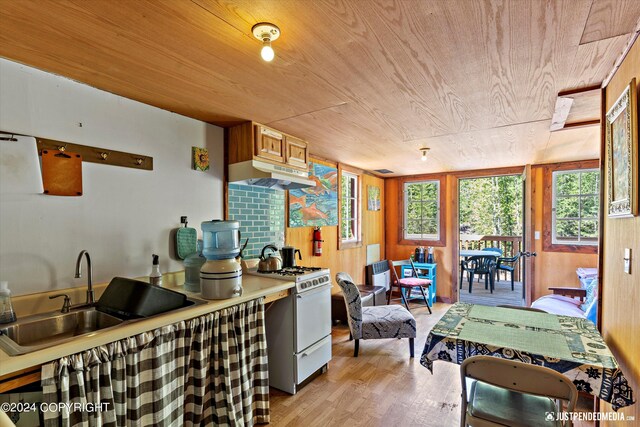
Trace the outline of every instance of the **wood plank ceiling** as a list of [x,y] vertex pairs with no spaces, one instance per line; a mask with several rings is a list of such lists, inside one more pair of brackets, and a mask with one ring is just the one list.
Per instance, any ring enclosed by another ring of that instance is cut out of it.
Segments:
[[[390,1],[364,0],[147,0],[125,1],[101,0],[0,0],[0,56],[59,74],[114,93],[187,116],[224,126],[244,120],[256,120],[310,141],[312,154],[371,170],[385,167],[400,175],[450,170],[461,170],[598,157],[599,127],[548,132],[558,91],[598,84],[605,78],[636,27],[640,13],[640,0],[507,1],[441,0]],[[260,43],[251,36],[251,25],[261,21],[273,22],[282,29],[282,37],[273,44],[277,59],[265,64],[259,57]],[[422,145],[432,148],[429,162],[420,162],[418,150]]]

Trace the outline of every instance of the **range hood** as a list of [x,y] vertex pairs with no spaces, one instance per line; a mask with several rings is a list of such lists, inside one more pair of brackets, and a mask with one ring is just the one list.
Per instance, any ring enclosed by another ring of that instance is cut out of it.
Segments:
[[228,165],[229,178],[228,181],[231,183],[254,186],[258,186],[281,190],[289,190],[313,187],[317,184],[312,180],[308,179],[308,172],[299,170],[282,165],[273,164],[257,160],[251,160]]

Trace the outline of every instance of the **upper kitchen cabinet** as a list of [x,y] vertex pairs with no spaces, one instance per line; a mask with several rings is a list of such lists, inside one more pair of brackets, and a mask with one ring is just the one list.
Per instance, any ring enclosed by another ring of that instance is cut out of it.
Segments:
[[294,167],[298,167],[302,169],[308,169],[308,154],[307,143],[301,140],[288,136],[287,136],[285,140],[285,162],[289,165]]
[[293,168],[308,171],[308,148],[306,142],[263,125],[251,122],[247,122],[228,129],[228,143],[229,163],[232,164],[257,159],[276,164],[285,164]]
[[254,155],[266,159],[282,163],[285,162],[285,135],[281,133],[261,125],[255,125],[255,134]]

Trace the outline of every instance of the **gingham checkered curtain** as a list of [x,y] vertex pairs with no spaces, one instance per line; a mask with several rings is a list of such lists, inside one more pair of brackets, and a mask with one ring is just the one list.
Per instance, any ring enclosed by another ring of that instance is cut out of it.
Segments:
[[196,318],[178,323],[62,358],[42,366],[43,403],[52,404],[62,403],[72,405],[70,410],[63,406],[60,411],[44,412],[46,426],[168,426],[219,425],[242,426],[269,422],[268,372],[263,300],[254,300]]

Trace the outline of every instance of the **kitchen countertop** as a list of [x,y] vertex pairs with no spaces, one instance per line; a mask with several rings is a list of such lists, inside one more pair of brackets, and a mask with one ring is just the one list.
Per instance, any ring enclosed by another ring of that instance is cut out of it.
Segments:
[[202,300],[199,293],[193,293],[186,291],[181,287],[171,288],[184,293],[190,298],[207,302],[205,303],[142,320],[138,320],[122,326],[107,330],[97,331],[81,338],[27,354],[16,356],[10,356],[0,348],[0,377],[24,369],[52,361],[58,358],[79,352],[151,330],[233,306],[245,302],[291,289],[296,285],[293,281],[289,281],[243,275],[243,294],[239,297],[222,300]]

